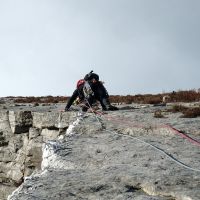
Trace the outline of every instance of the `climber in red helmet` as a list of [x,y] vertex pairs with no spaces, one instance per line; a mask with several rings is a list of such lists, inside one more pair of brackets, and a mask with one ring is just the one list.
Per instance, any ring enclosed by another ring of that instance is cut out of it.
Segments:
[[77,87],[70,98],[69,99],[65,108],[65,112],[66,110],[67,112],[73,103],[77,98],[78,97],[80,101],[85,101],[85,106],[83,106],[82,110],[85,111],[87,111],[89,107],[93,105],[96,101],[99,101],[101,105],[103,111],[113,110],[118,110],[118,108],[110,104],[109,97],[108,93],[103,84],[100,80],[99,82],[99,76],[92,71],[83,78],[85,79],[80,79],[77,83]]

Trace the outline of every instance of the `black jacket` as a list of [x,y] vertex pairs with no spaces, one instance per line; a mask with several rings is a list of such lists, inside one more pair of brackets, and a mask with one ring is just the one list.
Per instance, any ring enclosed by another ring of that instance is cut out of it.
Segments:
[[78,96],[80,100],[84,100],[84,96],[83,89],[84,85],[81,85],[80,87],[75,90],[74,91],[71,97],[68,99],[67,104],[65,108],[65,110],[68,110],[76,99],[77,99]]
[[[93,83],[89,81],[87,82],[90,84],[91,88],[94,93],[94,96],[90,96],[87,100],[91,105],[96,100],[100,101],[102,107],[103,106],[104,106],[103,100],[106,99],[110,98],[109,97],[108,93],[103,84],[99,81],[95,82],[97,83]],[[74,91],[72,95],[69,99],[65,108],[65,110],[68,110],[76,99],[78,96],[80,100],[84,100],[85,99],[83,91],[84,84],[75,90]]]

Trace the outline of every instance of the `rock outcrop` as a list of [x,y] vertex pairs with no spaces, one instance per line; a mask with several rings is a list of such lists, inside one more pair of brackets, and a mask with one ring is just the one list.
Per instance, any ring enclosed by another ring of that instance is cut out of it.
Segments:
[[[50,199],[54,200],[67,199],[73,200],[78,199],[121,199],[126,200],[130,199],[143,200],[200,200],[200,156],[200,146],[199,142],[200,136],[200,118],[192,119],[187,119],[179,118],[180,114],[166,113],[164,107],[160,107],[163,117],[161,118],[154,118],[154,113],[157,108],[151,107],[144,107],[139,109],[120,110],[116,112],[110,112],[101,116],[88,113],[83,115],[76,112],[68,112],[60,114],[59,112],[28,112],[21,111],[13,112],[0,112],[0,125],[1,155],[0,159],[1,179],[1,191],[8,190],[4,197],[10,192],[17,188],[8,199],[11,200],[35,200]],[[4,199],[2,195],[0,199]]]
[[[6,199],[9,194],[15,189],[24,181],[24,177],[31,175],[33,171],[41,169],[42,153],[42,146],[46,141],[54,139],[58,137],[69,125],[70,121],[75,120],[75,114],[73,113],[63,114],[63,119],[59,118],[59,113],[49,113],[51,112],[40,113],[28,111],[1,111],[0,114],[0,200]],[[59,122],[62,122],[62,127],[58,128]]]

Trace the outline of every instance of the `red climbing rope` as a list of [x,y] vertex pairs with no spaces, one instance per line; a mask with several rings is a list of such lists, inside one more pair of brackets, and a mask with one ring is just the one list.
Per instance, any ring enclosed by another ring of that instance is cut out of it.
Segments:
[[[101,116],[103,115],[105,119],[106,117],[108,121],[116,122],[118,124],[125,124],[129,126],[129,127],[140,128],[145,128],[145,126],[143,124],[135,123],[132,122],[126,119],[126,120],[119,119],[119,118],[107,115],[104,114],[108,114],[107,113],[99,111],[94,110],[91,106],[87,106],[93,113]],[[189,141],[193,144],[197,146],[200,146],[200,142],[198,140],[194,139],[171,126],[172,125],[168,125],[164,124],[165,125],[156,125],[156,128],[166,128],[170,130],[183,138],[187,139]],[[84,106],[86,106],[85,104]]]
[[[163,124],[165,125],[156,125],[156,128],[165,128],[170,130],[183,138],[187,139],[189,141],[193,144],[197,146],[200,146],[200,142],[197,140],[192,138],[184,133],[183,133],[180,131],[169,125]],[[103,117],[108,118],[106,119],[111,120],[118,123],[119,124],[124,124],[129,125],[129,127],[140,128],[144,128],[146,127],[142,124],[138,124],[140,123],[134,124],[133,122],[129,121],[126,120],[126,121],[119,119],[114,118],[116,117],[112,117],[108,115]]]

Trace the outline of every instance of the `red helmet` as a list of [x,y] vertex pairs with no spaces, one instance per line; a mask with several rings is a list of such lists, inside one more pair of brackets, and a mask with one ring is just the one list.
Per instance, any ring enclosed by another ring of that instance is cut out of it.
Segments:
[[85,80],[84,79],[80,79],[77,83],[77,88],[84,84],[85,82]]

